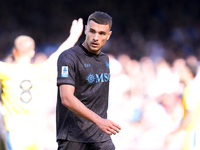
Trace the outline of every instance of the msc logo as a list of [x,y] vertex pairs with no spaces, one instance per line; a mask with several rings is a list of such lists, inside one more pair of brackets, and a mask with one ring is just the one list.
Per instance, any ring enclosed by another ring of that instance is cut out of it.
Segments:
[[90,73],[87,77],[86,80],[87,80],[89,84],[91,84],[95,82],[97,83],[100,82],[108,82],[110,79],[110,73],[101,73],[100,75],[96,74],[94,77],[94,75]]
[[95,79],[94,75],[90,73],[87,77],[86,79],[88,82],[88,83],[92,84],[93,83]]

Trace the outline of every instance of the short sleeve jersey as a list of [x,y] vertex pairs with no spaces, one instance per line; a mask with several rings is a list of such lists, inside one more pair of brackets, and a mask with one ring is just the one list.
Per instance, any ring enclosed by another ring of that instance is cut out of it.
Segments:
[[192,111],[193,113],[193,118],[190,124],[188,125],[187,130],[193,129],[198,130],[200,131],[200,116],[199,118],[200,114],[200,95],[199,90],[200,86],[198,82],[192,81],[186,86],[186,87],[184,91],[183,100],[183,105],[185,113],[187,111]]
[[[110,79],[109,60],[107,55],[102,52],[98,55],[88,52],[81,44],[76,46],[75,46],[68,50],[63,52],[59,57],[57,65],[58,70],[57,85],[58,86],[65,84],[71,85],[75,87],[75,91],[74,95],[88,108],[103,118],[107,118],[108,101],[109,83]],[[100,142],[105,141],[110,139],[110,136],[97,127],[96,124],[93,123],[71,112],[68,108],[61,104],[61,99],[58,90],[57,108],[56,112],[57,130],[57,140],[62,139],[71,141],[84,142]]]
[[29,127],[32,128],[33,126],[40,125],[44,122],[44,105],[45,101],[44,98],[45,84],[49,79],[56,78],[56,65],[53,65],[52,60],[48,60],[43,63],[38,65],[30,64],[11,64],[3,62],[0,62],[0,78],[2,86],[2,101],[5,108],[5,124],[8,131],[15,130],[21,128]]

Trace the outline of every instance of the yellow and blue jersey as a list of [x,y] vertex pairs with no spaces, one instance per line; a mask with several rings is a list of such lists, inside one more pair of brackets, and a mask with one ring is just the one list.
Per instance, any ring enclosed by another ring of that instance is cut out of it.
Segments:
[[187,112],[185,111],[190,111],[193,113],[192,120],[189,124],[186,129],[186,136],[185,141],[183,146],[183,150],[196,150],[200,149],[200,94],[199,90],[200,88],[200,84],[194,80],[185,88],[183,98],[183,105],[185,113]]
[[42,112],[44,112],[44,99],[43,94],[45,86],[45,81],[46,81],[56,75],[56,67],[55,69],[56,64],[52,64],[50,60],[43,63],[38,65],[30,64],[11,64],[3,62],[0,62],[0,78],[2,86],[2,101],[5,108],[5,124],[8,131],[26,127],[37,126],[40,122],[44,122],[44,117]]
[[200,130],[200,93],[199,91],[200,87],[199,83],[198,83],[194,81],[193,81],[185,88],[183,98],[183,105],[185,113],[187,111],[192,111],[193,113],[193,118],[190,124],[188,125],[187,130],[190,129]]

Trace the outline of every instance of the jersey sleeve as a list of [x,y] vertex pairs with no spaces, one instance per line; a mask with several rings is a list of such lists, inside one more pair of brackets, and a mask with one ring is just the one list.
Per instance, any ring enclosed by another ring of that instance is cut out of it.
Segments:
[[66,51],[68,52],[64,52],[59,56],[57,64],[57,86],[59,86],[63,84],[69,84],[75,86],[75,63],[76,65],[75,61],[76,59],[74,55],[69,52],[71,51]]

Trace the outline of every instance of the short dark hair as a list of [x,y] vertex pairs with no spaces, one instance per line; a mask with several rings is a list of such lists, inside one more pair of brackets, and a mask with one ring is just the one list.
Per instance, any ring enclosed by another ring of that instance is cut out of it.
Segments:
[[188,55],[190,56],[187,56],[186,61],[186,66],[190,71],[193,75],[193,77],[195,77],[197,73],[198,69],[198,58],[197,60],[196,56],[192,55]]
[[111,30],[112,24],[112,17],[107,14],[108,13],[97,11],[95,11],[95,12],[91,14],[88,18],[88,22],[87,20],[88,24],[90,20],[92,20],[97,23],[100,24],[107,25],[108,24]]
[[186,67],[189,69],[193,76],[194,78],[196,76],[198,68],[197,64],[193,64],[186,62]]

